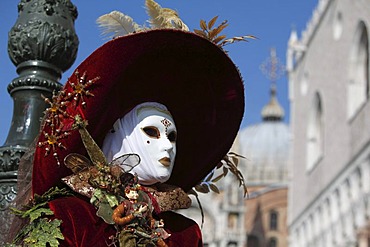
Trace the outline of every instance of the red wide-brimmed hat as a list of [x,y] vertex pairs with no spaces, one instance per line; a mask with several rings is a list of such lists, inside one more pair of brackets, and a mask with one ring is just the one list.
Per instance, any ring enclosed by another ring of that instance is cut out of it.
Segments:
[[[138,104],[144,102],[158,102],[166,105],[175,120],[178,132],[176,161],[169,183],[180,187],[187,191],[197,184],[213,169],[229,150],[239,129],[244,110],[244,90],[242,80],[238,70],[225,52],[212,42],[193,33],[170,29],[146,31],[128,35],[111,40],[96,50],[84,61],[79,65],[74,74],[70,77],[63,90],[62,98],[74,98],[79,104],[59,105],[49,108],[49,113],[54,112],[54,121],[49,115],[49,124],[45,124],[40,135],[34,158],[33,179],[32,188],[34,193],[41,194],[50,188],[61,184],[61,179],[73,173],[62,162],[58,165],[55,158],[62,161],[68,153],[87,154],[78,131],[70,131],[68,136],[62,133],[71,126],[71,120],[62,115],[79,114],[88,121],[87,129],[96,142],[101,146],[105,136],[117,119],[122,117]],[[85,84],[83,91],[78,87]]]

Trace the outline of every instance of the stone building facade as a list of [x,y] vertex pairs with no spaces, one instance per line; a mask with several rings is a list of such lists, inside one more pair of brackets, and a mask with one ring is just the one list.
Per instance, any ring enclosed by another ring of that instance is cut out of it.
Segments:
[[260,247],[264,246],[269,247],[283,247],[287,246],[287,238],[288,234],[286,222],[287,222],[287,202],[288,188],[284,185],[273,185],[275,186],[262,187],[251,187],[250,196],[246,203],[247,212],[246,213],[245,225],[248,235],[247,247]]
[[[200,205],[194,196],[191,196],[192,200],[192,204],[191,208],[184,210],[180,210],[179,212],[196,221],[201,228],[202,231],[203,243],[205,247],[246,247],[246,237],[244,224],[245,214],[245,208],[243,190],[234,176],[229,173],[228,175],[216,183],[220,193],[211,192],[205,194],[197,192]],[[238,138],[237,138],[230,152],[240,153],[238,142]],[[240,165],[239,168],[243,169]]]
[[289,173],[288,168],[290,137],[288,125],[282,122],[284,111],[277,100],[275,88],[272,86],[270,102],[263,108],[261,113],[263,121],[240,130],[231,151],[246,157],[239,160],[239,167],[245,178],[248,190],[248,197],[243,197],[243,192],[234,176],[230,174],[217,183],[220,193],[199,194],[199,198],[204,215],[204,223],[202,223],[202,215],[198,204],[194,198],[192,208],[180,212],[193,219],[202,227],[204,246],[213,247],[287,247],[287,202]]
[[245,201],[245,217],[244,221],[247,240],[247,247],[286,247],[288,234],[287,223],[288,184],[289,178],[288,166],[290,142],[290,133],[288,125],[283,122],[284,112],[277,99],[274,85],[272,85],[270,102],[263,108],[261,113],[263,121],[261,123],[253,125],[241,130],[239,134],[240,153],[246,158],[241,161],[246,177],[249,192],[249,196]]
[[369,56],[370,0],[353,1],[343,0],[319,0],[317,7],[300,38],[294,30],[291,35],[288,46],[287,59],[291,108],[292,152],[290,163],[292,168],[292,180],[289,192],[289,246],[296,247],[329,247],[352,246],[365,247],[370,246],[369,228],[370,204],[370,109]]

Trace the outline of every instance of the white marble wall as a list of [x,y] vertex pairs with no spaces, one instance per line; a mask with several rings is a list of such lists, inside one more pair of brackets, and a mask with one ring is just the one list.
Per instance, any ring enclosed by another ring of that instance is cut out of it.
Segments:
[[[352,117],[348,117],[348,93],[350,74],[350,55],[356,39],[356,31],[361,21],[365,24],[368,36],[370,38],[370,0],[319,0],[318,5],[301,36],[293,32],[289,41],[287,54],[289,85],[289,95],[291,103],[291,129],[293,138],[290,165],[292,169],[292,181],[289,193],[289,237],[290,247],[320,246],[325,247],[355,246],[359,229],[369,223],[370,209],[370,103],[369,96]],[[305,169],[307,137],[307,113],[311,107],[309,103],[317,91],[322,96],[324,129],[324,139],[323,158],[310,170]]]
[[369,204],[370,196],[370,188],[369,184],[370,178],[370,145],[362,155],[363,159],[357,160],[352,164],[325,190],[322,193],[313,204],[308,207],[296,221],[291,224],[290,229],[290,246],[299,247],[318,246],[327,247],[356,246],[357,240],[357,230],[366,226],[370,216],[370,208]]

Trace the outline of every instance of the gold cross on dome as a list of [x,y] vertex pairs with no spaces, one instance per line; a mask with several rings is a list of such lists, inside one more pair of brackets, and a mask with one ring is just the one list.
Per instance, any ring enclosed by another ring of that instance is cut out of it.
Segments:
[[270,52],[270,57],[265,60],[260,66],[260,68],[263,73],[272,83],[276,83],[276,82],[285,72],[285,67],[279,60],[276,55],[276,49],[271,47]]

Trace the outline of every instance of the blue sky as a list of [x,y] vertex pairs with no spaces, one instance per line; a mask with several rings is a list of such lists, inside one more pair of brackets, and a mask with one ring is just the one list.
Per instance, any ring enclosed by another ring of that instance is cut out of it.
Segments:
[[[318,0],[188,0],[156,0],[161,6],[171,8],[178,11],[182,20],[192,29],[199,29],[199,22],[202,18],[207,21],[218,15],[218,23],[228,19],[229,26],[222,32],[229,37],[247,35],[253,35],[259,38],[246,43],[242,42],[226,46],[225,48],[234,62],[238,66],[244,80],[246,105],[241,128],[261,122],[260,112],[263,106],[268,102],[270,82],[263,74],[259,67],[269,56],[270,48],[274,47],[281,62],[285,65],[287,44],[292,28],[296,29],[299,36],[312,16],[312,12],[317,4]],[[98,17],[114,10],[118,10],[130,16],[139,24],[145,24],[147,17],[144,7],[144,0],[71,0],[78,8],[79,15],[75,25],[76,30],[80,43],[77,59],[71,68],[64,73],[61,83],[63,84],[75,68],[80,63],[92,52],[106,41],[101,35],[100,31],[95,22]],[[0,7],[0,69],[0,144],[4,143],[10,127],[13,108],[13,101],[6,89],[8,85],[17,75],[15,67],[10,60],[7,52],[8,32],[15,23],[17,16],[17,4],[20,0],[0,0]],[[287,79],[284,75],[277,82],[278,98],[285,110],[285,122],[289,123],[289,107]]]

